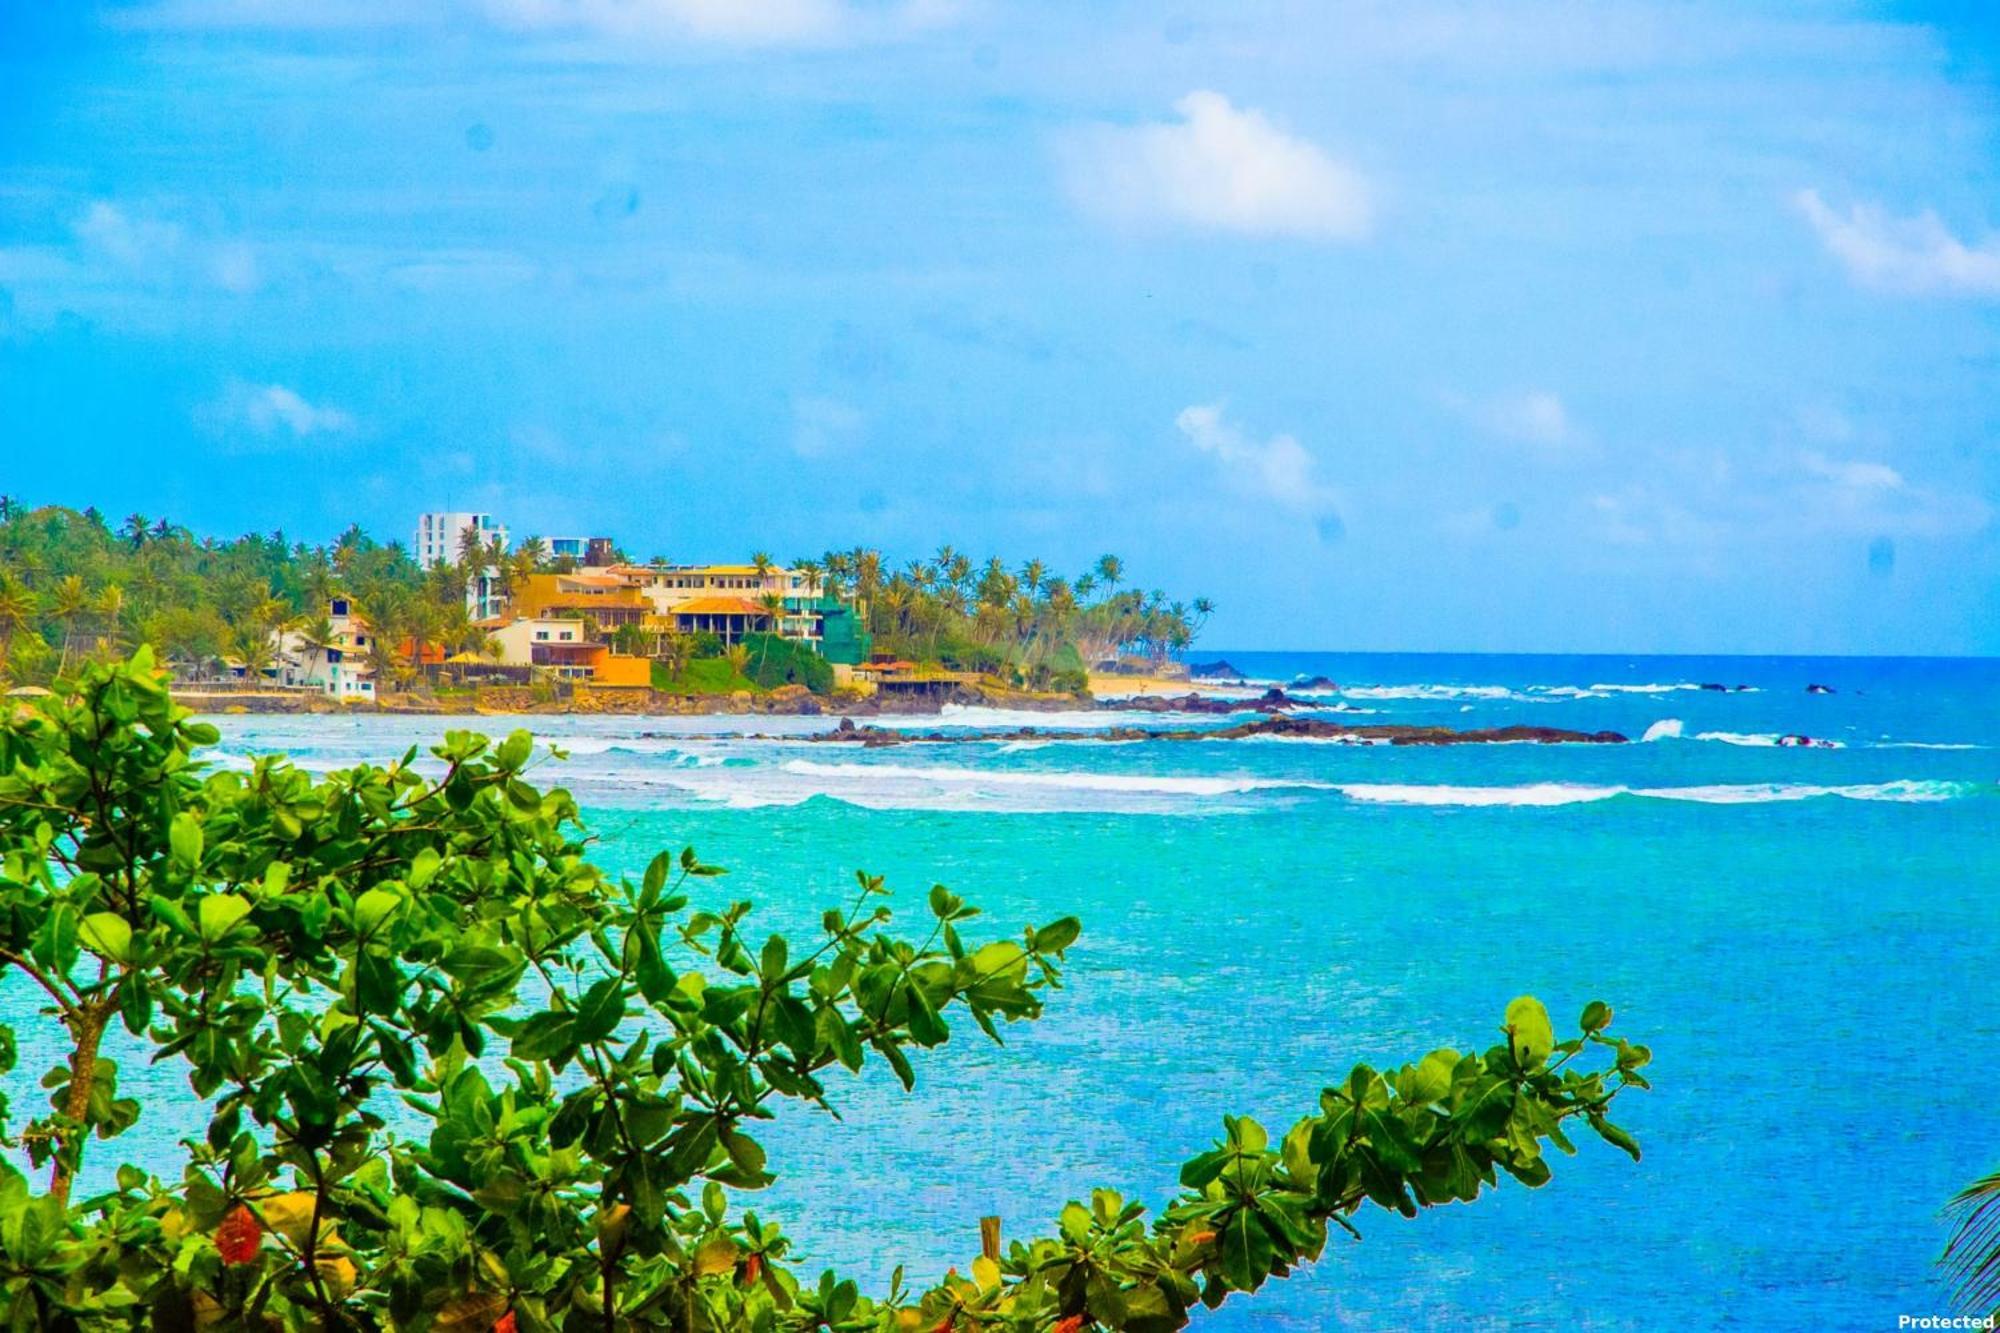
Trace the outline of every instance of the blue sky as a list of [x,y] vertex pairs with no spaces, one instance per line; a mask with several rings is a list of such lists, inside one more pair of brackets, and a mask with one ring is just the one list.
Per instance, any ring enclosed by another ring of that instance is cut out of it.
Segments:
[[421,507],[490,508],[520,532],[612,533],[637,555],[697,559],[869,543],[901,557],[952,544],[1074,568],[1116,550],[1141,584],[1217,600],[1212,646],[1587,651],[2000,653],[2000,181],[1994,148],[2000,28],[1974,4],[1447,3],[1011,4],[982,0],[157,0],[96,7],[0,0],[0,489],[26,498],[169,516],[205,533],[268,529],[324,540],[351,520],[403,539]]

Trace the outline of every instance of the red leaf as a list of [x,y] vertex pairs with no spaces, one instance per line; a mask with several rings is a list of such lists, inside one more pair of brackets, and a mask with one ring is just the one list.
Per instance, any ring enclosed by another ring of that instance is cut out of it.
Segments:
[[255,1262],[261,1247],[263,1226],[254,1213],[245,1205],[239,1204],[222,1219],[215,1234],[216,1247],[224,1263],[228,1265],[245,1265]]

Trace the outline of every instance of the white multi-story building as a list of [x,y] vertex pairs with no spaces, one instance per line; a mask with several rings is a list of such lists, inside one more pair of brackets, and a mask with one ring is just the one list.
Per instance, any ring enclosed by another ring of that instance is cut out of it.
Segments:
[[[469,512],[430,512],[419,515],[411,550],[420,568],[428,569],[440,564],[455,563],[459,558],[464,533],[469,528],[478,532],[482,541],[490,548],[496,540],[504,551],[509,544],[509,531],[490,514]],[[488,566],[469,578],[466,591],[467,614],[474,619],[488,618],[498,614],[504,601],[499,592],[497,570]]]
[[420,568],[428,569],[437,564],[456,562],[459,558],[462,535],[468,527],[475,529],[490,547],[496,537],[504,549],[509,544],[508,529],[489,514],[469,512],[429,512],[420,515],[415,531],[411,552]]

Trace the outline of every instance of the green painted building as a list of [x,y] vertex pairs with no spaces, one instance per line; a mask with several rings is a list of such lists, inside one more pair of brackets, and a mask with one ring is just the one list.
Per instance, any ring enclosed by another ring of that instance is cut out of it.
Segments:
[[824,659],[834,664],[855,665],[867,661],[872,648],[872,639],[856,607],[832,597],[808,598],[786,598],[787,613],[814,616],[817,620],[819,651]]

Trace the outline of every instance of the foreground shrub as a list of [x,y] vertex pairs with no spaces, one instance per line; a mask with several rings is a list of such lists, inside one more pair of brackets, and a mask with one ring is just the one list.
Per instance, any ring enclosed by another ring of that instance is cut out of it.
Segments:
[[[1593,1002],[1574,1037],[1559,1043],[1539,1002],[1515,1000],[1490,1050],[1437,1050],[1393,1071],[1358,1066],[1281,1137],[1242,1117],[1182,1169],[1183,1192],[1148,1226],[1141,1207],[1103,1189],[1060,1210],[1054,1231],[928,1286],[865,1296],[852,1281],[793,1274],[782,1229],[732,1200],[774,1179],[754,1128],[786,1100],[826,1106],[825,1071],[882,1063],[909,1089],[915,1052],[944,1043],[962,1018],[997,1040],[999,1024],[1036,1018],[1080,927],[1068,917],[988,941],[963,938],[976,909],[936,887],[920,937],[896,937],[881,880],[864,875],[809,942],[748,936],[749,903],[721,901],[712,867],[690,851],[656,857],[635,884],[593,866],[571,796],[531,785],[532,741],[449,733],[420,773],[415,754],[314,779],[279,756],[219,772],[196,761],[217,733],[175,706],[144,653],[125,664],[92,667],[56,697],[0,716],[0,960],[38,990],[71,1055],[45,1078],[51,1109],[8,1132],[44,1181],[0,1169],[0,1317],[12,1328],[556,1329],[1163,1330],[1320,1255],[1328,1232],[1369,1204],[1401,1213],[1477,1197],[1504,1173],[1534,1187],[1550,1180],[1545,1144],[1571,1151],[1565,1127],[1578,1120],[1636,1157],[1637,1145],[1605,1115],[1622,1088],[1644,1085],[1645,1049],[1608,1036],[1610,1009]],[[122,1166],[81,1198],[87,1156],[149,1117],[193,1128],[177,1180]],[[113,1026],[185,1071],[192,1102],[146,1109],[124,1095],[103,1041]],[[13,1064],[12,1030],[0,1031],[0,1073]]]

